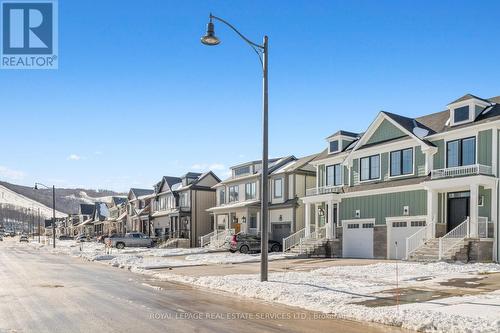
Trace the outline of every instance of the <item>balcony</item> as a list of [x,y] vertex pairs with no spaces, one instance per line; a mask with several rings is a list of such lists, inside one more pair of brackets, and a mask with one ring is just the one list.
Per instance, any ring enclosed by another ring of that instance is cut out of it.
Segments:
[[325,194],[336,193],[340,193],[342,190],[342,186],[322,186],[324,187],[319,187],[311,188],[306,190],[306,196],[312,196]]
[[492,175],[492,167],[480,164],[475,164],[471,165],[447,168],[432,170],[431,173],[431,179],[440,179],[447,178],[460,177],[474,175]]

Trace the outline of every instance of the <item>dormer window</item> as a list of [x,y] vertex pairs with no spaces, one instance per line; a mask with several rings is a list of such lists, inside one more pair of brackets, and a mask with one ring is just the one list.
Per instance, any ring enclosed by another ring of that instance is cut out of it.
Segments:
[[453,126],[473,122],[487,107],[491,105],[489,101],[476,97],[472,95],[466,95],[461,98],[455,101],[448,105],[448,109],[450,110],[450,125]]
[[464,122],[469,120],[470,116],[469,106],[467,105],[468,106],[464,106],[456,108],[453,111],[454,115],[454,123]]
[[329,142],[329,153],[335,153],[339,151],[339,142],[338,140],[334,140]]

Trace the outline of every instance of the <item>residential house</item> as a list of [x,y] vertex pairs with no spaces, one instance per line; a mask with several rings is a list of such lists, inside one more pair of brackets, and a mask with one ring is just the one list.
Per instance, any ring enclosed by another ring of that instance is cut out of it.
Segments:
[[93,218],[94,232],[94,236],[100,236],[105,234],[109,233],[104,231],[105,223],[108,220],[109,216],[109,212],[107,204],[103,202],[96,202],[95,205],[94,213]]
[[69,226],[70,230],[70,236],[76,236],[85,232],[85,226],[87,226],[93,221],[93,217],[95,208],[95,204],[80,204],[79,209],[79,213],[72,217],[72,224]]
[[467,260],[498,260],[498,200],[500,105],[500,97],[485,99],[468,94],[448,104],[446,110],[414,118],[381,111],[365,132],[360,134],[344,131],[339,131],[327,138],[327,149],[310,162],[317,170],[317,183],[301,199],[307,210],[304,230],[299,230],[290,248],[297,248],[299,238],[302,244],[307,240],[328,245],[335,256],[369,258]]
[[143,232],[148,235],[152,234],[151,233],[150,218],[150,198],[154,195],[154,191],[149,189],[145,189],[131,188],[128,194],[127,199],[127,221],[126,232],[133,231]]
[[[291,156],[269,160],[268,176],[269,180],[269,230],[271,238],[280,241],[296,230],[304,228],[304,216],[305,212],[298,198],[305,195],[306,188],[315,184],[315,170],[308,163],[317,155],[313,155],[301,159]],[[223,230],[229,230],[235,233],[259,234],[261,228],[260,223],[260,215],[261,197],[260,190],[262,165],[261,161],[252,161],[231,167],[231,176],[213,187],[217,190],[216,205],[208,210],[214,217],[214,229],[217,233]]]
[[164,176],[160,182],[155,185],[155,195],[151,202],[152,212],[151,216],[156,236],[174,239],[189,239],[189,246],[194,247],[198,245],[198,239],[212,230],[212,225],[211,216],[206,210],[216,204],[215,191],[212,187],[221,181],[212,171],[204,173],[196,173],[190,172],[179,178]]
[[127,212],[127,198],[125,197],[113,196],[111,201],[108,205],[109,217],[104,223],[104,234],[117,234],[124,235],[125,231]]

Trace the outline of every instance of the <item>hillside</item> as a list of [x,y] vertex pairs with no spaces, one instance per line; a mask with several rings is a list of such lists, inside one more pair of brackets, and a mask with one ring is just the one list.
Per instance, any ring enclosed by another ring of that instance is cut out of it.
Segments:
[[[32,208],[32,205],[36,210],[39,206],[43,210],[44,215],[51,216],[52,200],[52,189],[39,188],[37,191],[31,187],[23,186],[0,181],[0,204],[10,204],[21,207],[28,208]],[[107,190],[70,189],[60,188],[56,188],[56,210],[62,214],[72,214],[78,212],[80,203],[92,203],[98,201],[110,202],[112,196],[125,195]]]

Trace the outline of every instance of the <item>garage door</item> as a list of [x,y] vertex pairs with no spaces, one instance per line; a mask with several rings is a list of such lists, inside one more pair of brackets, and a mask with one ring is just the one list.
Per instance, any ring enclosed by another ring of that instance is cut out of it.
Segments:
[[[420,221],[416,220],[414,221],[392,221],[388,222],[388,255],[389,259],[404,259],[406,254],[406,239],[425,226],[425,221]],[[397,243],[397,249],[396,246],[396,241]]]
[[373,232],[374,222],[343,221],[343,257],[350,258],[373,258]]
[[278,242],[282,243],[282,240],[290,235],[290,229],[291,231],[290,223],[273,223],[271,224],[272,232],[272,240],[278,241]]

